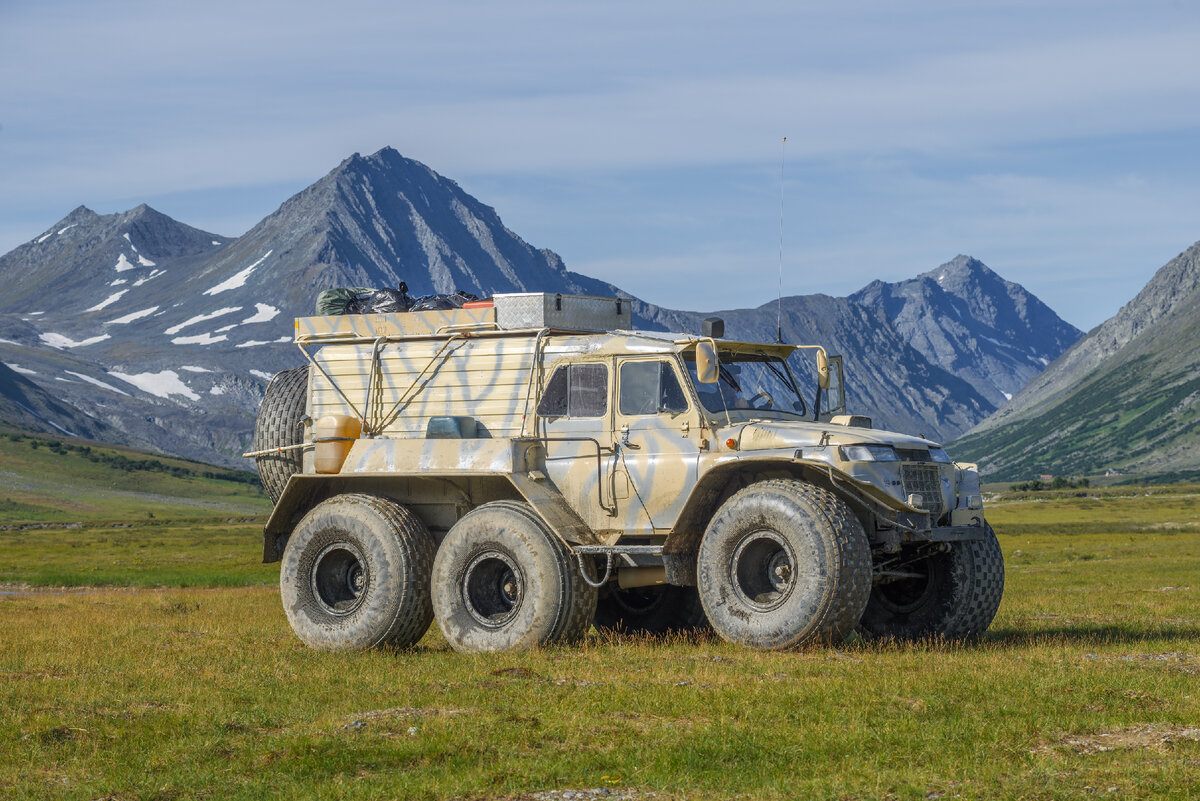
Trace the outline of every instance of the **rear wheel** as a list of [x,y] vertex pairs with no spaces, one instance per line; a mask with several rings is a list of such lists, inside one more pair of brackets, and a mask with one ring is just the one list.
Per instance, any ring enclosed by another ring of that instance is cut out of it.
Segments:
[[464,516],[450,530],[438,549],[433,572],[433,603],[439,628],[454,650],[469,652],[507,651],[578,641],[586,632],[595,610],[597,592],[583,581],[569,550],[526,503],[500,501],[483,505]]
[[424,524],[407,508],[388,499],[370,495],[342,494],[318,504],[302,519],[287,542],[281,565],[280,590],[286,615],[297,636],[310,647],[331,650],[361,649],[381,645],[407,647],[416,643],[430,627],[433,615],[429,589],[435,544]]
[[[256,421],[253,450],[258,451],[279,449],[302,444],[304,435],[301,422],[305,412],[308,366],[302,366],[277,373],[268,386],[261,403]],[[292,474],[302,471],[302,449],[296,449],[272,452],[255,458],[262,484],[273,502],[277,501]]]
[[857,625],[870,591],[871,565],[869,544],[859,521],[841,499],[821,487],[794,480],[770,480],[753,484],[731,497],[712,519],[701,542],[698,563],[699,596],[714,630],[726,640],[759,649],[785,649],[813,642],[836,642],[844,638]]
[[902,570],[913,575],[875,585],[860,623],[860,632],[869,637],[913,640],[930,637],[953,639],[972,639],[984,634],[994,618],[1003,596],[1004,570],[1002,553],[992,529],[988,525],[984,539],[949,544],[949,549],[902,563]]

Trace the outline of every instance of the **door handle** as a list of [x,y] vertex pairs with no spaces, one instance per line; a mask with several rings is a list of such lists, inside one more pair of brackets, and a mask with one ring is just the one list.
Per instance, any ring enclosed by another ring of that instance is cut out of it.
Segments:
[[621,431],[621,444],[628,449],[640,449],[640,445],[635,444],[630,441],[630,431],[628,425],[623,425]]

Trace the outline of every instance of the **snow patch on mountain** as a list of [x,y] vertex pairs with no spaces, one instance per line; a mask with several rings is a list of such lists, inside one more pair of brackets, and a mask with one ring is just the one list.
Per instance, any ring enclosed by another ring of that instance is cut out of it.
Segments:
[[270,305],[261,303],[256,303],[257,312],[252,316],[242,321],[242,324],[246,324],[268,322],[275,318],[280,313],[279,309]]
[[134,287],[138,287],[159,276],[165,274],[166,270],[156,270],[158,269],[152,271],[149,275],[144,276],[135,281],[133,285]]
[[130,396],[128,393],[107,383],[84,374],[73,371],[67,370],[64,372],[86,382],[128,397]]
[[106,340],[111,337],[107,334],[100,335],[77,341],[58,333],[49,332],[39,334],[41,340],[46,344],[52,347],[60,349],[82,347],[94,344]]
[[125,254],[121,253],[119,256],[115,269],[118,272],[123,272],[136,269],[136,265],[130,262]]
[[266,254],[257,261],[252,264],[223,282],[209,289],[204,291],[204,295],[214,295],[222,292],[241,287],[245,284],[251,273],[270,256],[273,250],[268,250]]
[[130,290],[120,290],[99,303],[85,310],[87,312],[99,311],[113,304]]
[[273,378],[272,374],[259,370],[253,370],[253,369],[249,372],[253,375],[263,379],[269,381]]
[[181,395],[190,400],[196,401],[200,400],[200,396],[188,387],[174,370],[166,370],[156,373],[147,372],[136,374],[128,374],[110,370],[109,374],[146,392],[158,397],[167,398],[171,395]]
[[221,316],[242,310],[241,306],[222,308],[210,313],[195,316],[177,325],[171,327],[165,330],[164,334],[170,336],[176,334],[184,328],[193,324],[214,319]]
[[109,321],[106,324],[110,325],[115,324],[126,324],[150,315],[158,310],[159,306],[153,306],[146,309],[140,310]]
[[188,372],[201,373],[209,373],[214,372],[213,370],[199,366],[189,365],[183,365],[179,368]]
[[5,362],[5,366],[17,373],[25,375],[38,375],[37,371],[19,366],[18,364]]
[[205,333],[203,334],[172,338],[171,343],[177,345],[186,345],[191,344],[208,345],[227,340],[226,335],[215,336],[211,333]]

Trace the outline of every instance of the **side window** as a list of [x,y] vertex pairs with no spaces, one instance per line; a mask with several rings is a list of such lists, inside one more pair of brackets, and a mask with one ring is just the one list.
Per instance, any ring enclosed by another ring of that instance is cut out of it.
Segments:
[[607,411],[607,367],[602,364],[580,364],[570,366],[568,413],[570,417],[603,417]]
[[567,416],[574,418],[603,417],[607,411],[607,367],[602,364],[561,365],[554,373],[548,383],[537,408],[537,415],[547,418]]
[[620,370],[620,386],[619,409],[622,415],[652,415],[660,412],[679,413],[688,409],[686,397],[675,373],[669,363],[661,361],[634,361],[622,363]]
[[569,366],[560,366],[554,373],[548,383],[536,410],[539,416],[549,418],[556,418],[566,415],[568,407],[567,399],[568,379]]
[[662,379],[660,385],[660,411],[678,414],[687,411],[688,405],[685,392],[679,382],[675,370],[665,361],[662,365]]

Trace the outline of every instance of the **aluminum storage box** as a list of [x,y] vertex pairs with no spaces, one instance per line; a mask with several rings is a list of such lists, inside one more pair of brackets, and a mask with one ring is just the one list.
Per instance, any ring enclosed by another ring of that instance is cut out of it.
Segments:
[[587,331],[632,330],[632,306],[629,300],[607,297],[546,293],[510,293],[494,295],[494,304],[497,326],[502,329],[546,328]]

